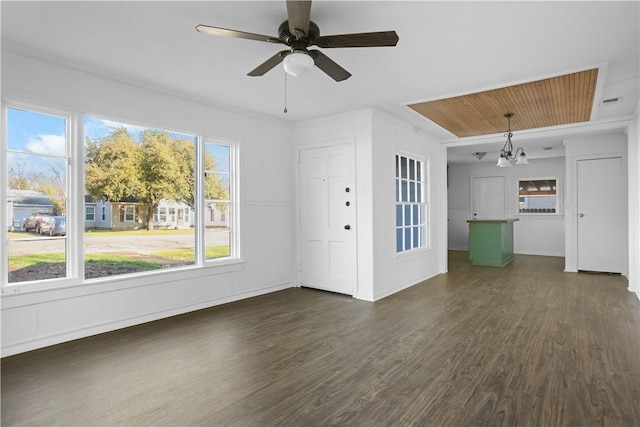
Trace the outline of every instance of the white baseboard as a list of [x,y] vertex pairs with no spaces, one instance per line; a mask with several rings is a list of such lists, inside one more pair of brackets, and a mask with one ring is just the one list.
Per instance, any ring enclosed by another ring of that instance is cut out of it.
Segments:
[[291,282],[287,282],[229,296],[225,297],[161,311],[146,314],[81,328],[62,332],[41,337],[31,340],[3,345],[1,351],[1,357],[5,357],[45,347],[116,330],[141,324],[220,305],[282,290],[290,288],[295,286]]

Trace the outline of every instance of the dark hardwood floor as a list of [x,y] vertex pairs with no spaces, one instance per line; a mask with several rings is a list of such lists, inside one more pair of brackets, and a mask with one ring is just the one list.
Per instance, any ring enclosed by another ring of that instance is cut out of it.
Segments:
[[415,425],[420,426],[640,426],[640,302],[628,289],[624,276],[563,272],[563,258],[519,256],[505,268],[471,267],[464,252],[450,252],[450,272],[374,303],[307,289],[292,289],[2,359],[2,425],[120,425],[303,426],[326,425],[369,426]]

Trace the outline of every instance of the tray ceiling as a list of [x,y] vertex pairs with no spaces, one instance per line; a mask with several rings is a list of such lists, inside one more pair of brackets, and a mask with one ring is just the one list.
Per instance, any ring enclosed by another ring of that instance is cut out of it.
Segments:
[[516,114],[511,120],[511,130],[519,130],[541,128],[590,121],[598,76],[598,68],[496,89],[443,99],[416,103],[407,105],[412,109],[458,137],[465,137],[497,133],[507,131],[507,120],[504,116],[507,112]]

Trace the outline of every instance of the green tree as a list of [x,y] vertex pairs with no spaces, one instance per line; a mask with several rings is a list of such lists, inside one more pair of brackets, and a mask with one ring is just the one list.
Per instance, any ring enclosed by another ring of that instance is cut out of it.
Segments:
[[194,144],[184,139],[176,139],[165,132],[150,130],[144,130],[142,138],[142,148],[143,156],[140,166],[140,171],[143,185],[138,195],[140,199],[144,201],[147,207],[146,220],[148,229],[153,231],[153,215],[162,200],[173,202],[184,202],[193,208],[194,194]]
[[[105,196],[112,201],[119,201],[128,197],[134,198],[145,205],[145,220],[148,230],[154,230],[153,217],[161,201],[184,203],[195,210],[195,148],[193,142],[186,139],[177,138],[163,131],[146,130],[142,133],[140,141],[136,142],[127,132],[125,128],[114,129],[111,135],[101,140],[96,141],[86,140],[86,174],[85,185],[87,191],[95,201]],[[229,192],[216,173],[208,173],[205,180],[205,198],[217,200],[229,200]],[[215,160],[208,154],[204,156],[205,170],[215,170]]]
[[87,138],[86,149],[86,168],[85,189],[95,202],[104,197],[111,201],[119,201],[128,197],[136,197],[143,187],[140,169],[143,153],[140,147],[127,132],[125,128],[118,128],[113,131],[111,135],[99,141],[93,141]]

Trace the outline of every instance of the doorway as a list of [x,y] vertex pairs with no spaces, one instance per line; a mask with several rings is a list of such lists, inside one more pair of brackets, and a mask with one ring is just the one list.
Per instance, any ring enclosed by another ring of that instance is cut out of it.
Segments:
[[505,189],[503,176],[496,176],[494,177],[472,177],[472,205],[471,219],[505,219]]
[[617,273],[623,273],[623,265],[624,247],[627,243],[624,226],[625,218],[623,166],[621,157],[581,160],[577,161],[577,195],[578,229],[577,233],[578,249],[577,259],[578,265],[578,270]]
[[356,290],[356,254],[355,193],[353,147],[349,142],[322,147],[299,150],[299,228],[300,232],[299,249],[299,284],[303,286],[345,294],[354,295]]

